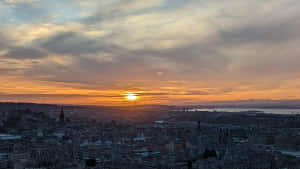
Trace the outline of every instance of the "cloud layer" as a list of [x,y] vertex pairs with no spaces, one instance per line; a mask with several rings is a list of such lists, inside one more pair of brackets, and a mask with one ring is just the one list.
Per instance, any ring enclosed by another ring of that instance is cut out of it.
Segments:
[[1,101],[7,101],[62,102],[88,104],[124,104],[122,94],[131,91],[139,93],[143,103],[155,103],[170,104],[198,102],[210,100],[278,99],[299,99],[300,83],[300,50],[298,46],[300,34],[299,30],[300,24],[300,2],[296,0],[229,0],[225,2],[214,0],[191,0],[187,1],[171,0],[153,0],[149,1],[131,0],[87,1],[73,0],[62,1],[56,0],[51,1],[41,0],[0,0],[0,38],[0,77],[5,84],[0,84]]

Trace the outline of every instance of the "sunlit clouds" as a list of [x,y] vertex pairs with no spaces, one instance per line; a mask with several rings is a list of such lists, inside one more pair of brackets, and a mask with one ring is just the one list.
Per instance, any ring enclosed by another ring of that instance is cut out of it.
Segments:
[[199,1],[195,0],[184,1],[174,0],[153,0],[149,1],[131,0],[86,1],[72,0],[63,1],[55,0],[51,1],[43,0],[0,0],[0,101],[51,103],[117,105],[127,104],[129,99],[124,98],[129,91],[134,91],[136,104],[193,104],[207,101],[226,100],[271,99],[300,99],[300,50],[298,46],[300,34],[299,30],[300,2],[296,0],[247,0],[243,1],[233,0],[224,1],[210,0]]

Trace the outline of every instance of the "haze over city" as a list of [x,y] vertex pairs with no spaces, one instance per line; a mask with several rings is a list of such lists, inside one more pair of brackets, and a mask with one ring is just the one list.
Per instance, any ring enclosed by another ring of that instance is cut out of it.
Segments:
[[[190,0],[186,1],[174,0],[111,0],[107,1],[79,0],[0,0],[0,102],[25,102],[67,104],[106,105],[159,104],[195,104],[209,101],[254,100],[295,100],[300,99],[300,88],[299,29],[300,2],[296,0],[246,0],[242,1],[234,0],[221,1],[215,0]],[[134,102],[126,97],[131,94],[138,97]]]

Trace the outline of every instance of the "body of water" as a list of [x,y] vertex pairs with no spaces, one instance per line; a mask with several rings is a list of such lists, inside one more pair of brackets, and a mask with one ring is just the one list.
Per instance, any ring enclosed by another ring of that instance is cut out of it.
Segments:
[[187,111],[207,111],[216,112],[214,111],[221,112],[254,112],[260,112],[274,114],[300,114],[300,109],[278,109],[260,108],[199,108],[195,109],[190,109]]

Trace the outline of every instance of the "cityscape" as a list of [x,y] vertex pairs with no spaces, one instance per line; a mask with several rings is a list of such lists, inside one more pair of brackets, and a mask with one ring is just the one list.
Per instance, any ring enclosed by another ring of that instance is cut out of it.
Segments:
[[[193,107],[159,106],[142,106],[128,108],[66,106],[54,105],[44,105],[20,103],[16,104],[10,103],[1,103],[0,136],[0,168],[15,169],[35,168],[58,169],[138,169],[142,168],[171,169],[293,169],[300,168],[300,135],[299,131],[300,125],[300,114],[270,114],[256,111],[236,112],[200,111],[188,111]],[[122,113],[132,113],[131,117],[122,117]]]

